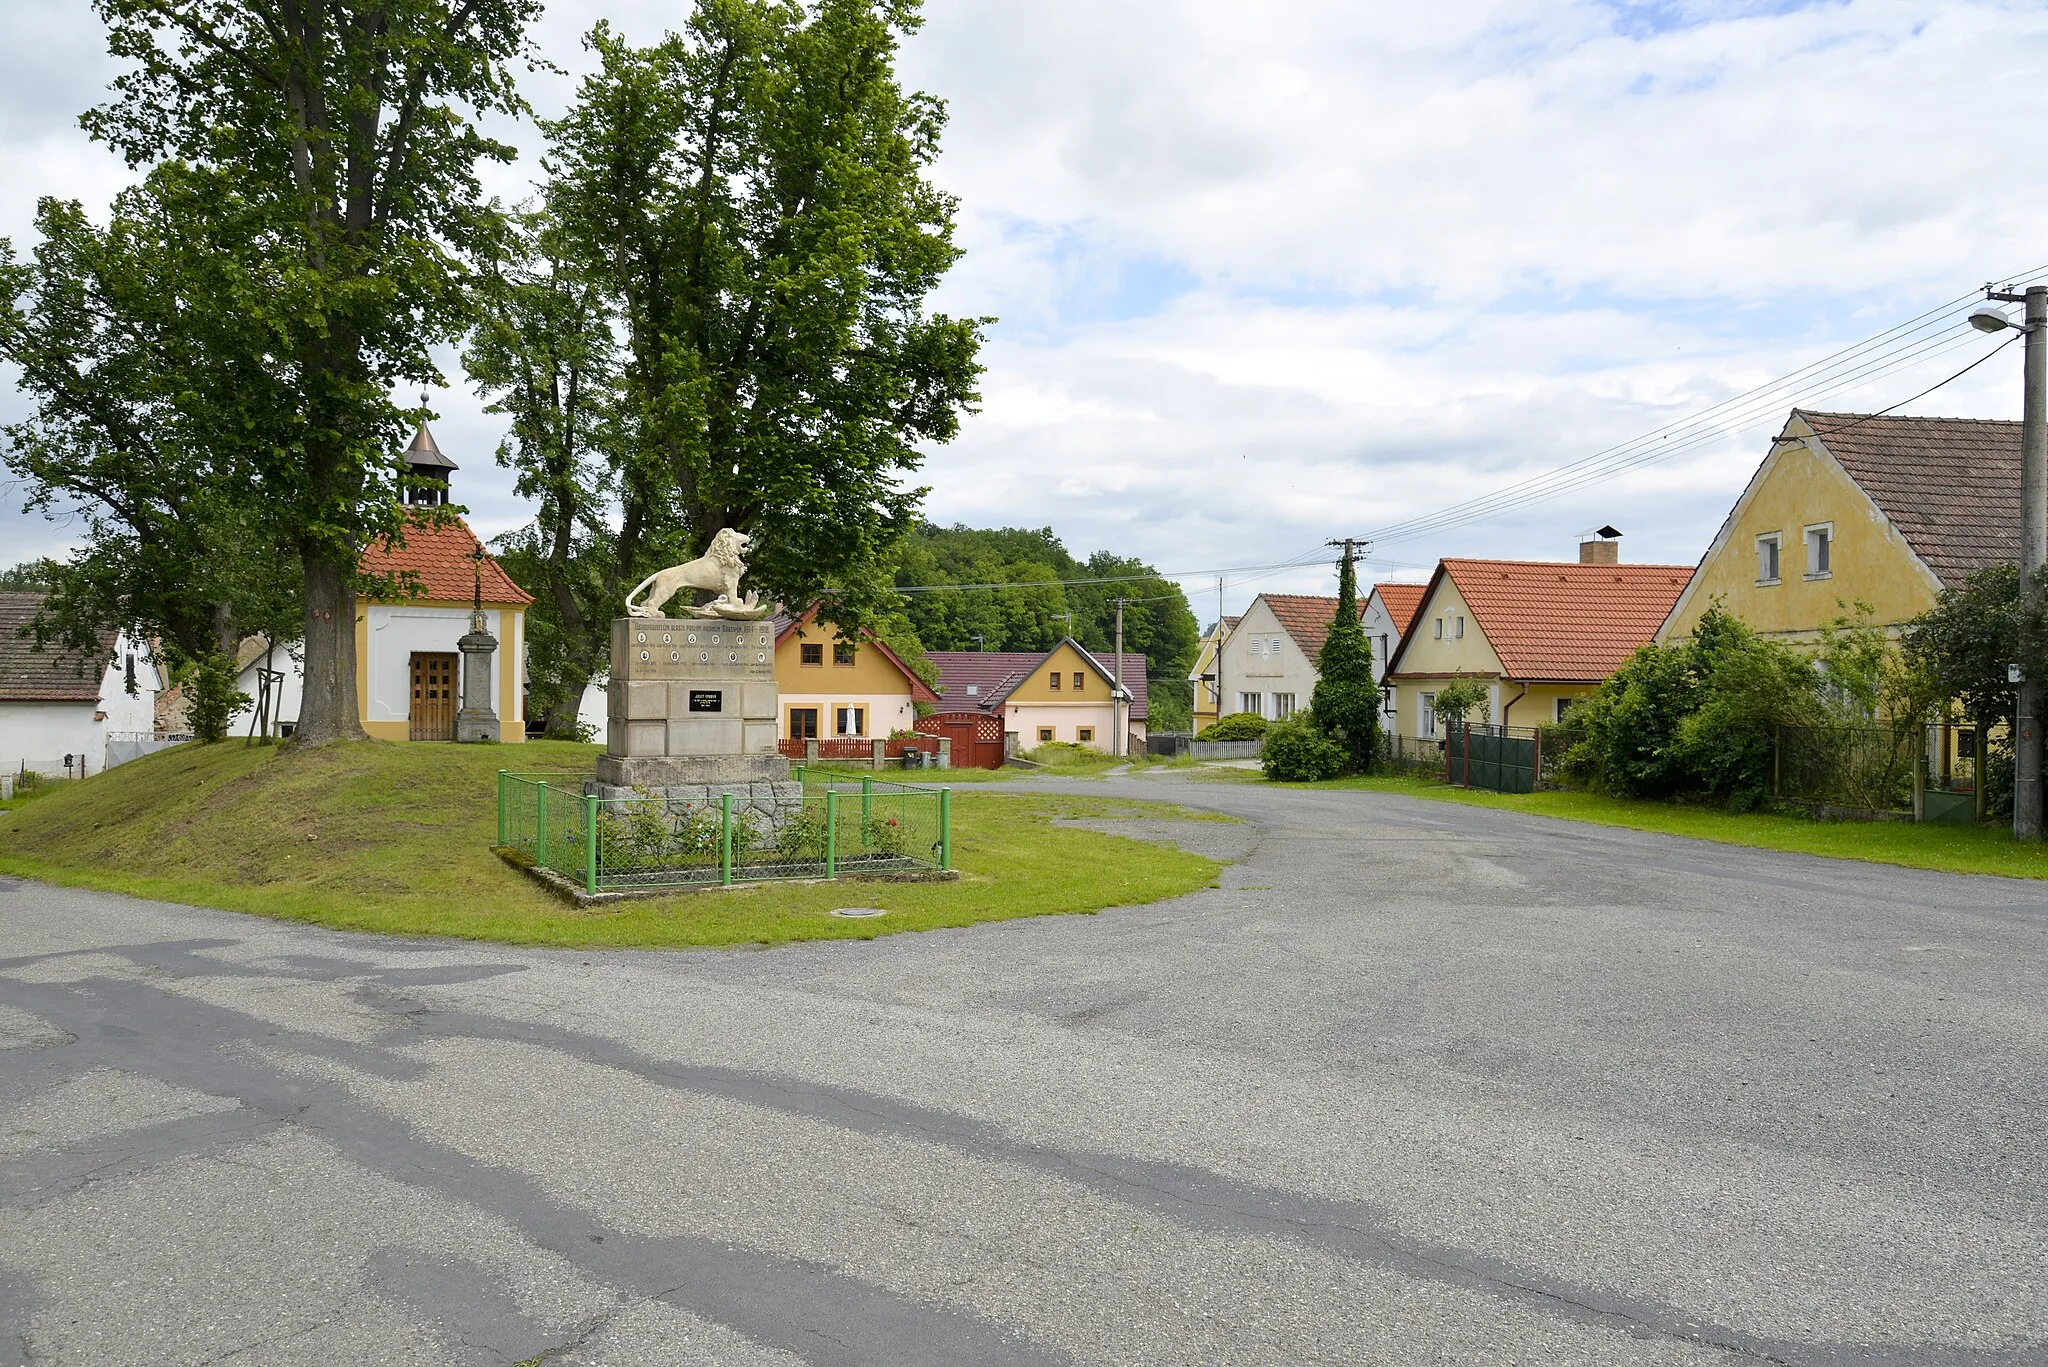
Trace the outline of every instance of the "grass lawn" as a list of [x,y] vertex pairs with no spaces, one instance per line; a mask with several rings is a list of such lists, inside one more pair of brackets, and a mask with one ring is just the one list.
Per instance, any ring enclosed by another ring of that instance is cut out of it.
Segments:
[[[767,884],[576,910],[557,900],[494,855],[496,771],[586,771],[597,748],[551,741],[514,746],[407,745],[365,742],[295,752],[231,742],[176,747],[56,790],[0,818],[0,873],[361,931],[575,947],[706,946],[849,938],[1145,903],[1212,885],[1218,863],[1158,844],[1052,824],[1062,818],[1175,817],[1174,806],[1043,795],[960,793],[954,800],[955,862],[965,876],[955,883]],[[884,907],[887,916],[851,921],[826,914],[842,906]]]
[[[1277,786],[1369,790],[1675,835],[1736,845],[1942,871],[2048,879],[2048,845],[2016,843],[2007,828],[1922,825],[1900,822],[1816,821],[1801,815],[1774,813],[1735,814],[1714,808],[1560,791],[1507,795],[1449,786],[1439,780],[1405,776],[1378,776]],[[1219,771],[1201,776],[1222,781],[1265,781],[1254,771],[1239,771],[1243,779],[1223,778]]]

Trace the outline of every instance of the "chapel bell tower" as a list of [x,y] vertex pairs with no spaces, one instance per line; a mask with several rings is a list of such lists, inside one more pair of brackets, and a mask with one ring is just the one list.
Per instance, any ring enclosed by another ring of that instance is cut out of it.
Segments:
[[403,457],[410,480],[401,489],[402,501],[409,506],[436,507],[450,503],[449,476],[458,466],[442,453],[426,424],[423,420]]

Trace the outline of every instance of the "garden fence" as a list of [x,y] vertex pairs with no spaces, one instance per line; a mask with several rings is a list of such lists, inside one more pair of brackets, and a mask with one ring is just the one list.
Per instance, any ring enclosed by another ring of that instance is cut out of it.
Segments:
[[606,799],[583,791],[583,775],[499,773],[497,842],[590,893],[631,889],[945,870],[952,868],[951,790],[874,780],[820,780],[797,770],[799,796],[774,799],[726,793],[711,801],[692,801],[648,792]]
[[1772,797],[1791,802],[1885,815],[1915,815],[1918,819],[1948,822],[1975,819],[1976,754],[1959,755],[1958,728],[1938,725],[1927,729],[1915,724],[1896,727],[1860,726],[1789,726],[1776,729],[1772,758]]

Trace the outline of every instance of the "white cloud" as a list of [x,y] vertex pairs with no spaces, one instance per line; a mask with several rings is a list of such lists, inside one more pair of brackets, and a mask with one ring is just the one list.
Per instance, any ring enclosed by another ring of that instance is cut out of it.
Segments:
[[[1155,2],[933,0],[902,61],[906,81],[948,99],[953,117],[937,178],[961,196],[964,261],[942,291],[949,311],[1002,316],[989,345],[984,409],[923,473],[936,519],[1054,526],[1078,552],[1110,546],[1174,570],[1273,562],[1346,532],[1419,514],[1603,448],[1780,374],[1994,275],[2048,261],[2043,218],[2048,13],[1994,0],[1861,0],[1818,4],[1296,3],[1253,10],[1215,0]],[[1613,520],[1635,559],[1695,559],[1782,411],[1691,454],[1517,515],[1386,548],[1416,566],[1442,554],[1568,555],[1578,529]],[[84,8],[54,0],[16,0],[0,22],[0,167],[12,186],[103,199],[119,171],[68,127],[107,76]],[[539,32],[568,75],[528,83],[542,114],[558,112],[588,60],[576,38],[601,12],[630,37],[652,41],[674,9],[557,5]],[[440,429],[488,531],[522,515],[490,457],[497,426],[458,392]],[[1912,410],[2014,416],[2018,381],[2005,357]],[[1839,398],[1842,407],[1889,405],[1960,365],[1972,351],[1936,358]],[[1243,590],[1325,584],[1313,569],[1247,583]],[[22,232],[27,195],[0,204],[0,231]],[[492,181],[516,197],[532,160]]]

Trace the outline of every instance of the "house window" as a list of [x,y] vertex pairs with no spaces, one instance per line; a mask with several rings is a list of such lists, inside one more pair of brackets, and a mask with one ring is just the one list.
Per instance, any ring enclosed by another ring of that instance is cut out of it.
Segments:
[[1760,586],[1779,583],[1781,536],[1777,532],[1756,538],[1758,565],[1757,581]]
[[1444,628],[1445,626],[1444,619],[1440,617],[1433,620],[1433,637],[1440,640],[1444,638],[1445,632]]
[[1390,660],[1389,643],[1389,636],[1383,632],[1379,637],[1379,647],[1378,662],[1383,673]]
[[790,739],[806,741],[817,739],[819,734],[819,709],[815,707],[792,707],[788,713],[788,731]]
[[842,737],[860,737],[866,734],[865,719],[866,708],[862,706],[836,706],[834,710],[835,720],[835,734]]
[[1291,693],[1277,693],[1273,695],[1275,720],[1285,720],[1293,715],[1296,709],[1295,695]]
[[125,661],[125,690],[131,697],[137,693],[136,672],[136,656],[131,652],[126,654]]
[[1095,729],[1091,727],[1078,727],[1077,732],[1077,740],[1081,743],[1092,743],[1095,737]]
[[1831,577],[1832,523],[1806,527],[1805,531],[1806,553],[1806,579],[1815,579]]
[[802,643],[800,647],[800,664],[804,666],[823,666],[823,647],[821,643]]
[[1037,738],[1040,743],[1051,743],[1054,739],[1054,728],[1047,726],[1037,727]]
[[1454,638],[1460,639],[1464,636],[1465,620],[1463,616],[1457,616],[1455,619],[1454,632]]
[[850,643],[834,643],[833,654],[834,664],[841,666],[852,666],[855,662],[855,646]]
[[1060,691],[1062,684],[1062,674],[1058,671],[1052,671],[1049,675],[1049,684],[1052,691]]
[[1964,729],[1956,732],[1957,752],[1958,758],[1974,760],[1977,755],[1976,732],[1972,729]]
[[1256,692],[1240,693],[1240,702],[1239,711],[1259,715],[1263,715],[1261,704],[1262,695]]
[[970,697],[974,697],[978,696],[979,688],[978,684],[970,683],[965,686],[965,696]]
[[1083,690],[1084,677],[1084,673],[1077,671],[1072,674],[1072,687],[1073,691],[1079,692]]
[[1264,652],[1263,639],[1255,637],[1247,637],[1248,653],[1254,657],[1260,657]]
[[1420,693],[1419,732],[1424,737],[1435,737],[1437,733],[1436,714],[1434,705],[1437,694],[1430,692]]
[[1556,722],[1563,723],[1567,718],[1568,714],[1580,700],[1575,698],[1560,698],[1555,701],[1554,717]]

